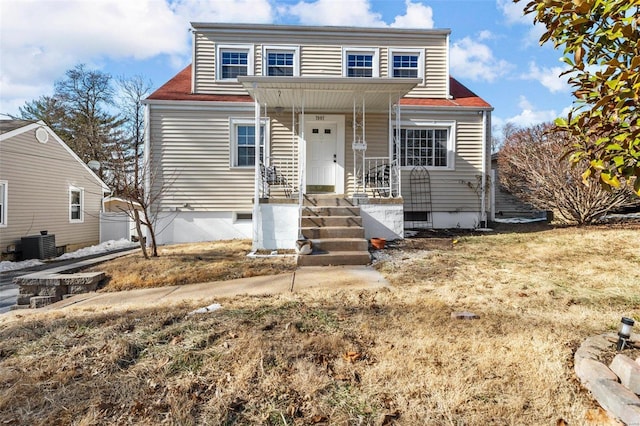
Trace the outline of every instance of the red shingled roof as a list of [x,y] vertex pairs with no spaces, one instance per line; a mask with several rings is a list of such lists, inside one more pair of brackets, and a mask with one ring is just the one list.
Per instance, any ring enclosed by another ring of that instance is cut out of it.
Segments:
[[[152,100],[189,101],[210,101],[233,102],[252,102],[252,98],[248,95],[228,95],[206,94],[195,94],[191,93],[191,65],[188,65],[174,77],[150,95],[147,99]],[[454,107],[480,107],[489,108],[492,106],[475,94],[455,79],[450,77],[450,90],[452,99],[415,98],[404,98],[400,100],[400,105],[415,106]]]
[[235,102],[253,102],[252,98],[248,95],[226,95],[204,94],[193,94],[191,91],[191,65],[189,65],[149,96],[147,100],[194,101],[212,101]]

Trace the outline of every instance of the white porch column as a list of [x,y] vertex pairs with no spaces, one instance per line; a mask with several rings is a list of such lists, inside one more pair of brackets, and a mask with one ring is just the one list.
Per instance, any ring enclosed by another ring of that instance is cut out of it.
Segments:
[[[259,216],[260,189],[259,186],[261,182],[260,175],[261,174],[260,169],[260,143],[261,139],[260,124],[260,104],[256,95],[255,97],[254,106],[254,116],[255,120],[254,125],[255,126],[254,141],[255,150],[254,155],[255,159],[254,168],[255,166],[254,175],[254,202],[252,216],[252,225],[253,229],[252,236],[252,250],[258,250]],[[254,91],[257,85],[254,82]]]

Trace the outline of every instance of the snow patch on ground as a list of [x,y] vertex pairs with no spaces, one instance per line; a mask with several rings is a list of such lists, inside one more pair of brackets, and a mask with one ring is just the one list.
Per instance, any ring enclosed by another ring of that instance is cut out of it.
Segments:
[[[122,239],[118,240],[112,240],[104,242],[98,245],[83,248],[73,252],[63,254],[62,256],[52,259],[53,261],[80,258],[96,254],[99,254],[121,249],[137,247],[138,243],[133,243],[126,239]],[[34,259],[19,261],[18,262],[4,261],[0,262],[0,273],[16,270],[24,269],[40,265],[42,265],[44,262]]]
[[530,223],[546,221],[547,219],[543,217],[544,218],[527,218],[515,217],[513,218],[498,218],[494,219],[494,222],[501,223],[515,224],[524,223]]
[[6,272],[16,270],[24,269],[44,264],[41,260],[34,259],[27,260],[18,262],[6,261],[0,261],[0,272]]
[[95,246],[86,247],[73,252],[63,254],[54,260],[64,260],[84,257],[96,254],[98,254],[126,248],[132,248],[139,245],[138,243],[134,243],[126,239],[122,239],[118,240],[110,240]]

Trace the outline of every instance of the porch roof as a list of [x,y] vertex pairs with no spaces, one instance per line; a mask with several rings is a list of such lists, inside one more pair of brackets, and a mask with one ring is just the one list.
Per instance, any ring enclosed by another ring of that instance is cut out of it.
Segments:
[[307,109],[318,111],[351,111],[355,102],[360,106],[364,100],[366,111],[387,111],[390,103],[395,103],[423,80],[419,79],[330,77],[279,77],[257,76],[242,76],[237,78],[254,100],[270,108],[282,108],[286,109],[303,106]]

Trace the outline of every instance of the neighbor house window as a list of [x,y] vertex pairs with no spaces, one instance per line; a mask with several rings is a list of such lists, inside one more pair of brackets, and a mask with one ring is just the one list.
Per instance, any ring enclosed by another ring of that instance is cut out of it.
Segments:
[[378,62],[378,50],[376,49],[365,50],[355,49],[345,49],[343,52],[343,75],[347,77],[379,77]]
[[218,66],[217,73],[218,79],[225,80],[235,80],[238,76],[253,75],[253,48],[250,46],[243,46],[218,46],[217,50]]
[[[253,120],[237,119],[232,119],[231,126],[231,145],[232,149],[231,154],[231,167],[253,167],[255,164],[256,146],[255,141],[255,125]],[[264,120],[261,125],[260,144],[259,155],[263,163],[265,159],[265,135],[268,134],[268,124]]]
[[424,127],[420,126],[412,127],[404,127],[400,129],[399,136],[399,146],[394,144],[394,156],[399,155],[401,166],[408,167],[424,166],[430,168],[442,168],[453,169],[453,124],[440,127]]
[[424,78],[424,64],[422,51],[418,50],[404,51],[406,50],[396,50],[390,49],[390,59],[389,63],[390,65],[389,76],[396,78]]
[[84,191],[82,188],[70,187],[69,190],[69,196],[70,218],[70,222],[83,222]]
[[7,181],[0,181],[0,227],[3,227],[7,225],[7,211],[8,189],[8,185]]

